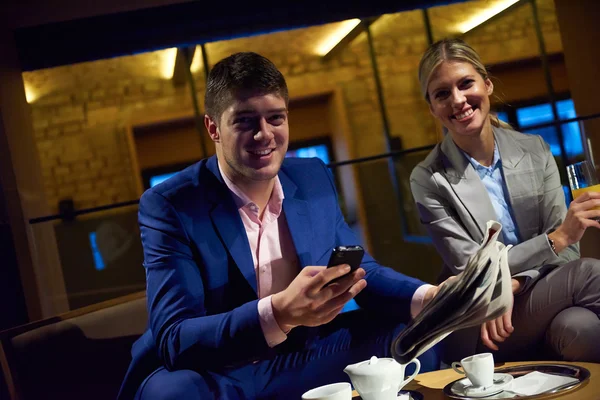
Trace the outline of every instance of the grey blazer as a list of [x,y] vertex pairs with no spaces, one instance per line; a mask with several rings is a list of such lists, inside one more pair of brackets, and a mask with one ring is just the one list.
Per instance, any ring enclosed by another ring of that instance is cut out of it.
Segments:
[[[526,278],[523,290],[529,288],[535,281],[555,267],[579,258],[579,247],[575,244],[564,250],[557,256],[550,247],[545,234],[558,227],[566,216],[566,204],[557,166],[547,144],[540,136],[520,133],[515,131],[494,127],[493,131],[502,162],[503,175],[518,232],[522,241],[510,249],[508,260],[512,275]],[[421,219],[445,263],[440,280],[461,273],[468,259],[479,247],[488,220],[498,220],[488,194],[476,171],[448,134],[412,172],[410,179],[412,193]]]

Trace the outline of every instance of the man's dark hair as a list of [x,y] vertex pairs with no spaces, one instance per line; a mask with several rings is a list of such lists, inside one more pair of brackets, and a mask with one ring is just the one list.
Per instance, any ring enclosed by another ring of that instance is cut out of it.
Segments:
[[270,60],[254,52],[239,52],[225,58],[218,62],[211,70],[208,77],[205,94],[205,113],[209,116],[218,124],[223,113],[235,96],[242,93],[276,94],[283,98],[287,106],[289,98],[286,82],[282,74]]

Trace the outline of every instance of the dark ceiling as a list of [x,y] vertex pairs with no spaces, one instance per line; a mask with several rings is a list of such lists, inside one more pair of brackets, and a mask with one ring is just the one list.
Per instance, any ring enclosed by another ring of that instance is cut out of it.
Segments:
[[268,1],[258,2],[243,1],[235,5],[228,1],[212,0],[177,4],[134,11],[17,29],[14,34],[23,71],[28,71],[167,48],[208,42],[333,22],[357,17],[362,18],[459,2],[465,0],[375,0],[336,4],[323,0],[289,1],[285,3]]

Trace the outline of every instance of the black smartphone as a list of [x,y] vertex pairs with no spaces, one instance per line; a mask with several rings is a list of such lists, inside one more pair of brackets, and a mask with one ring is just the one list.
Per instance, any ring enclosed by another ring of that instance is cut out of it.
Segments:
[[[364,249],[359,245],[352,245],[348,246],[338,246],[334,248],[331,255],[327,265],[327,268],[343,264],[348,264],[351,269],[349,273],[359,268],[361,264],[364,254]],[[330,284],[336,281],[342,277],[340,277],[328,282]]]

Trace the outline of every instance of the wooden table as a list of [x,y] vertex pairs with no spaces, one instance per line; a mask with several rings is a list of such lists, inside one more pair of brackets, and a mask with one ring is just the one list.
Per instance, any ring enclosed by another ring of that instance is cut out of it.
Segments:
[[[459,374],[451,369],[445,369],[437,371],[425,373],[417,375],[413,381],[407,385],[404,389],[417,391],[423,394],[425,400],[435,400],[448,399],[443,393],[443,389],[448,383],[465,376]],[[551,363],[573,365],[577,365],[587,368],[592,375],[586,384],[561,396],[560,399],[571,400],[596,400],[600,399],[600,364],[579,362],[575,363],[563,362],[551,362],[545,361],[542,363]],[[500,363],[496,364],[497,368],[532,364],[541,362],[511,362],[509,363]],[[353,393],[353,399],[361,399],[355,390]],[[558,398],[559,396],[555,395],[546,398]]]

